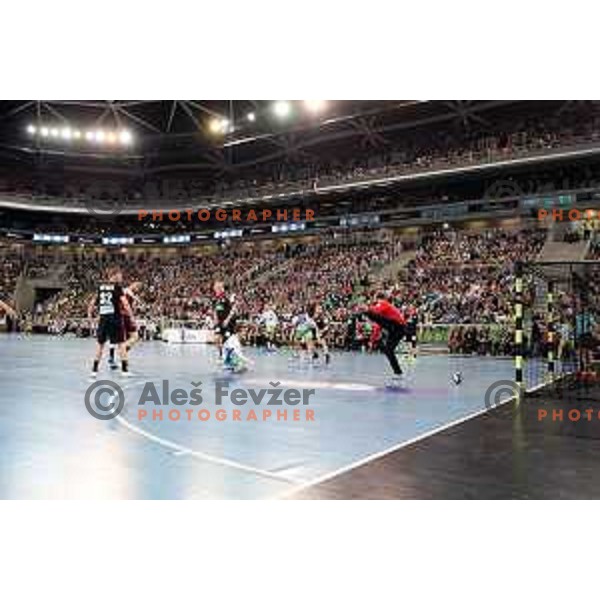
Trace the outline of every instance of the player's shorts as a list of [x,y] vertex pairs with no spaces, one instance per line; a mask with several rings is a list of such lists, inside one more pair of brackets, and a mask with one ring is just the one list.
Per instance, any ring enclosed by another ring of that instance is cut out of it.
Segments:
[[295,337],[296,341],[300,342],[304,342],[304,343],[312,341],[316,337],[314,328],[309,325],[301,325],[296,328],[295,333]]
[[268,324],[266,325],[265,326],[265,332],[267,336],[272,337],[274,334],[276,329],[276,325],[274,324]]
[[222,323],[218,323],[215,327],[214,332],[224,338],[235,333],[235,320],[230,320],[228,324],[226,325]]
[[315,327],[314,331],[315,335],[315,338],[319,338],[323,339],[329,333],[330,325],[328,321],[320,320],[315,322]]
[[417,333],[417,323],[412,321],[408,321],[404,327],[405,334],[405,338],[407,341],[411,341],[413,337],[416,337]]
[[127,315],[123,317],[123,327],[127,335],[137,332],[137,326],[133,318]]
[[383,332],[392,333],[396,336],[401,335],[400,339],[404,338],[406,334],[406,324],[401,324],[397,322],[387,318],[375,313],[367,312],[367,315],[370,320],[378,324],[382,328]]
[[97,331],[97,340],[100,344],[104,344],[108,341],[112,344],[119,344],[124,342],[126,338],[126,334],[121,317],[113,315],[108,316],[101,316],[100,319]]

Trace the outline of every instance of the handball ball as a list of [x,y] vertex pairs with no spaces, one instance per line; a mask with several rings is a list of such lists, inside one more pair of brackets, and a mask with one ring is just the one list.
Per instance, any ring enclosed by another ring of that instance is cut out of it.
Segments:
[[463,379],[463,377],[462,372],[458,371],[452,375],[452,380],[455,385],[459,385],[462,383]]

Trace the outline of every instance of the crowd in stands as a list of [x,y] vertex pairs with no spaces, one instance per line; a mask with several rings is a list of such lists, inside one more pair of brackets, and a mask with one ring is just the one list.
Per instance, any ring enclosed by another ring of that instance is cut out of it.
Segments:
[[257,168],[253,167],[252,177],[245,180],[237,174],[235,180],[228,183],[221,181],[216,191],[216,197],[247,196],[281,193],[299,188],[323,187],[350,182],[444,168],[501,160],[547,150],[600,141],[600,118],[593,109],[584,119],[570,119],[563,115],[548,115],[518,119],[497,120],[492,123],[479,123],[477,127],[458,131],[454,128],[449,130],[443,128],[404,130],[401,140],[391,146],[385,154],[373,155],[372,150],[363,157],[355,151],[350,159],[325,159],[321,157],[316,161],[304,160],[301,164],[282,161],[275,172],[266,168],[257,175]]
[[82,206],[91,200],[117,201],[137,206],[153,206],[163,201],[182,206],[197,203],[217,203],[235,198],[248,198],[318,188],[393,175],[402,175],[453,166],[463,166],[522,156],[537,152],[597,142],[600,138],[600,116],[594,108],[588,108],[583,117],[569,119],[567,114],[548,114],[516,118],[512,115],[486,122],[481,121],[469,128],[443,127],[407,129],[396,140],[392,140],[383,154],[375,155],[372,148],[352,146],[352,155],[320,156],[316,150],[313,158],[294,157],[251,166],[251,175],[245,176],[243,171],[233,169],[230,181],[226,177],[201,179],[192,175],[165,176],[159,179],[151,177],[131,177],[125,180],[98,174],[73,176],[56,170],[36,180],[27,173],[20,175],[15,171],[0,173],[0,194],[25,198],[44,198],[46,202],[68,203]]
[[542,248],[546,235],[544,231],[533,229],[514,231],[493,229],[478,233],[468,233],[452,231],[440,231],[424,238],[414,260],[405,271],[400,288],[403,296],[407,302],[417,304],[428,322],[461,324],[470,323],[504,323],[510,318],[512,304],[511,287],[513,279],[513,266],[515,261],[534,258]]
[[268,302],[281,317],[282,329],[286,340],[292,317],[315,302],[323,305],[332,319],[332,333],[338,323],[345,322],[351,298],[361,284],[366,285],[366,277],[371,270],[392,260],[403,248],[399,242],[370,241],[343,243],[333,240],[317,245],[298,245],[265,252],[254,248],[225,247],[212,254],[178,254],[169,257],[145,254],[97,254],[83,253],[73,256],[64,274],[65,290],[46,303],[42,312],[47,320],[85,320],[90,293],[108,266],[120,266],[128,282],[141,281],[135,315],[142,320],[179,321],[207,325],[212,317],[212,283],[222,278],[237,296],[237,310],[246,335],[256,335],[260,327],[257,319]]
[[60,277],[64,287],[60,292],[37,304],[33,317],[36,323],[54,331],[80,332],[87,327],[87,304],[108,266],[120,266],[127,283],[140,282],[135,310],[137,319],[155,331],[170,323],[186,323],[199,328],[212,326],[212,283],[221,278],[235,295],[242,339],[248,343],[260,343],[262,334],[261,313],[271,306],[280,318],[276,342],[287,343],[292,336],[292,318],[316,303],[329,325],[327,339],[332,348],[371,349],[370,324],[357,315],[356,308],[363,305],[375,287],[390,289],[395,303],[417,307],[422,328],[450,325],[446,338],[451,352],[505,354],[512,341],[506,332],[510,330],[512,310],[513,260],[536,257],[544,242],[544,232],[533,229],[510,231],[494,229],[485,231],[441,231],[424,236],[411,261],[400,270],[385,271],[385,267],[393,264],[408,245],[395,236],[379,238],[372,235],[322,239],[318,242],[267,249],[248,244],[236,244],[200,253],[182,249],[177,252],[98,252],[89,247],[47,254],[40,252],[19,260],[5,257],[4,286],[14,285],[19,269],[30,276],[39,277],[51,272]]
[[15,288],[17,278],[21,272],[23,265],[21,256],[13,251],[9,245],[0,245],[0,263],[3,267],[0,271],[0,300],[6,301],[12,298]]
[[511,265],[517,260],[523,260],[538,253],[546,238],[546,231],[538,229],[530,229],[511,231],[500,229],[490,229],[477,233],[459,232],[455,230],[439,231],[424,238],[415,258],[415,265],[416,269],[425,268],[434,262],[437,266],[468,265],[482,264],[487,265]]
[[496,356],[507,356],[512,354],[514,338],[512,328],[496,324],[488,326],[454,326],[448,329],[448,349],[451,354],[472,354]]

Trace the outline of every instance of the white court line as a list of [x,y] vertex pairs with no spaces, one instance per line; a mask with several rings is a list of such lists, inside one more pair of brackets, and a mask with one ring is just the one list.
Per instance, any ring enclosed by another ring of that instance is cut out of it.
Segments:
[[128,421],[120,415],[117,415],[116,420],[129,430],[143,437],[164,447],[174,451],[176,456],[182,456],[186,455],[193,456],[207,462],[260,476],[266,478],[272,479],[284,482],[289,484],[298,485],[299,481],[282,475],[258,468],[242,464],[228,459],[217,457],[190,449],[150,433]]
[[516,399],[517,395],[513,395],[495,405],[492,409],[485,408],[433,429],[408,440],[399,443],[384,450],[374,453],[347,465],[303,483],[298,484],[293,488],[274,497],[273,499],[284,499],[330,480],[338,476],[353,470],[370,462],[378,459],[415,443],[486,413],[491,412],[502,405]]
[[[307,482],[299,484],[292,489],[282,493],[273,499],[284,499],[318,485],[357,468],[363,465],[427,438],[481,415],[492,411],[507,403],[517,399],[517,395],[513,395],[496,404],[491,408],[485,408],[429,431],[410,439],[356,461],[346,466],[317,477]],[[554,382],[543,382],[526,391],[528,393],[536,392],[543,388],[552,384]],[[566,377],[565,373],[554,380]]]
[[[232,461],[228,459],[218,457],[195,451],[150,433],[134,425],[118,414],[116,418],[120,423],[133,432],[175,452],[176,456],[190,455],[211,463],[216,464],[291,484],[295,486],[272,499],[284,499],[327,481],[357,468],[363,465],[446,430],[493,410],[517,398],[514,394],[490,408],[485,408],[448,423],[410,439],[394,445],[384,450],[374,453],[335,470],[305,482],[301,482],[285,476]],[[552,383],[547,381],[532,388],[527,392],[534,392]]]
[[[284,387],[299,388],[308,387],[306,388],[324,389],[348,391],[357,391],[372,392],[383,388],[368,384],[349,382],[338,382],[322,380],[289,380],[279,380],[279,384]],[[271,384],[268,380],[254,379],[247,379],[242,382],[253,385],[263,385],[266,387]]]

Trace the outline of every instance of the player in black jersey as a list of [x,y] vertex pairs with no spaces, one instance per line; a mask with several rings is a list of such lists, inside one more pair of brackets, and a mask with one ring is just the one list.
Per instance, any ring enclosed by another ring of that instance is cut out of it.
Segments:
[[222,356],[222,349],[225,339],[235,332],[236,319],[237,319],[235,303],[235,295],[227,295],[223,281],[216,280],[213,285],[214,297],[214,311],[216,323],[215,330],[215,341],[219,350],[219,355]]
[[111,269],[108,274],[107,281],[99,284],[97,292],[88,305],[88,317],[92,320],[94,309],[98,309],[99,319],[97,330],[97,347],[93,365],[92,376],[96,377],[102,356],[104,347],[107,341],[117,345],[118,354],[121,359],[123,373],[128,373],[128,362],[127,351],[125,346],[126,334],[123,320],[125,316],[131,317],[131,309],[122,285],[122,275],[119,269]]
[[308,314],[314,324],[313,331],[313,342],[314,346],[313,353],[313,359],[318,361],[319,357],[318,348],[322,349],[326,365],[330,363],[330,355],[326,338],[329,327],[329,320],[323,311],[320,305],[316,303],[309,307]]
[[[139,340],[138,330],[137,325],[133,316],[133,311],[134,303],[140,303],[140,300],[136,294],[136,292],[141,285],[141,282],[134,282],[122,290],[129,303],[130,309],[130,315],[123,315],[123,325],[125,332],[125,344],[128,355],[132,348]],[[112,370],[118,368],[115,356],[116,345],[111,342],[109,349],[109,355],[108,362]]]

